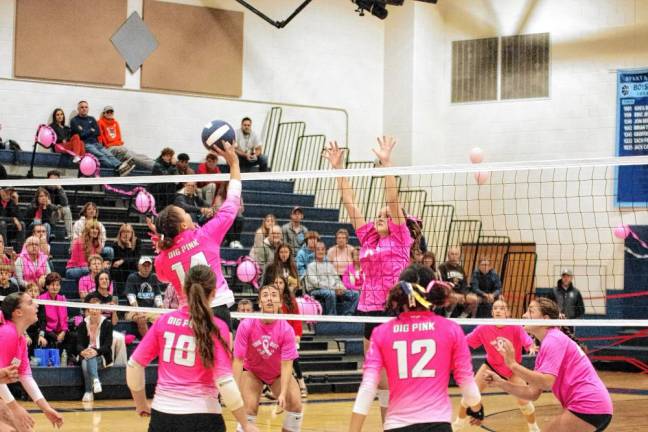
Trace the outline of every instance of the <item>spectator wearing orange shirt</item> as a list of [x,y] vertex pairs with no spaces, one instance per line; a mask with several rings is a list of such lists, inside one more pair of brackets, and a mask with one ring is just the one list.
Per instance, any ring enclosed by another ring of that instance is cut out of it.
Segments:
[[123,141],[119,122],[114,117],[114,108],[111,106],[105,106],[98,123],[100,129],[99,142],[113,154],[117,158],[123,161],[133,161],[130,165],[139,167],[148,171],[152,170],[154,164],[154,160],[147,156],[133,151],[125,146]]

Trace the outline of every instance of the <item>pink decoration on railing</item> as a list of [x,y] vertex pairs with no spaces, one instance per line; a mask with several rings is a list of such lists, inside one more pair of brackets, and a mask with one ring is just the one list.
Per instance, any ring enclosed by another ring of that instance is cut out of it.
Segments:
[[129,191],[123,190],[110,185],[103,185],[106,190],[130,197],[135,196],[135,207],[137,211],[143,214],[151,213],[155,216],[157,216],[155,205],[155,199],[144,187],[138,186]]
[[38,127],[36,134],[35,141],[39,144],[46,148],[48,148],[55,144],[57,139],[57,136],[54,130],[49,126],[41,123]]
[[81,159],[80,164],[79,162],[79,167],[81,174],[87,177],[92,177],[90,176],[98,177],[100,170],[100,163],[96,157],[90,153],[86,153]]

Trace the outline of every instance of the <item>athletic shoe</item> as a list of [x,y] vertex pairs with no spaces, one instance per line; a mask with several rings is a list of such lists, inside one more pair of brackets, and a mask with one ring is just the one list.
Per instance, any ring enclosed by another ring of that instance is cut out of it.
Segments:
[[238,241],[232,241],[231,243],[230,241],[229,247],[232,248],[239,249],[243,249],[243,245]]
[[133,163],[128,164],[124,169],[120,169],[119,172],[119,176],[128,176],[135,168],[135,164]]
[[457,432],[463,430],[468,424],[468,419],[467,417],[462,419],[458,417],[457,417],[455,421],[451,424],[453,432]]
[[133,158],[131,157],[122,162],[118,167],[117,169],[120,171],[122,171],[126,169],[129,166],[133,164],[132,162]]
[[81,157],[77,156],[75,156],[72,161],[74,162],[72,163],[76,163],[75,164],[80,162],[81,161]]
[[101,393],[102,391],[102,386],[99,380],[100,379],[94,379],[93,382],[93,392],[96,393]]
[[85,392],[83,398],[82,397],[82,402],[87,402],[85,403],[92,402],[94,399],[93,393],[89,392]]
[[537,424],[538,423],[534,423],[532,424],[528,424],[529,432],[541,432],[541,430]]

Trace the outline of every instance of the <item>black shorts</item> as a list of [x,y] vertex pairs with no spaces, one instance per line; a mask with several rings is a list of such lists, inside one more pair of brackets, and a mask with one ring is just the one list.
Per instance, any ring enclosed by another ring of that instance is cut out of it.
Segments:
[[205,413],[195,414],[171,414],[165,413],[151,409],[151,417],[148,430],[150,432],[192,432],[196,431],[213,432],[225,432],[226,428],[225,423],[221,414],[209,414]]
[[215,317],[219,318],[226,323],[231,333],[233,329],[232,321],[229,308],[225,305],[220,305],[218,306],[212,307],[212,311]]
[[[369,340],[374,329],[382,323],[364,323],[364,338]],[[358,311],[356,315],[363,316],[370,316],[375,317],[388,316],[389,314],[385,311]]]
[[570,410],[569,410],[572,414],[596,428],[595,432],[602,432],[608,427],[611,422],[612,418],[612,414],[588,414],[580,413]]
[[452,428],[450,423],[442,422],[433,422],[431,423],[422,423],[410,425],[404,427],[393,429],[384,430],[386,432],[452,432]]

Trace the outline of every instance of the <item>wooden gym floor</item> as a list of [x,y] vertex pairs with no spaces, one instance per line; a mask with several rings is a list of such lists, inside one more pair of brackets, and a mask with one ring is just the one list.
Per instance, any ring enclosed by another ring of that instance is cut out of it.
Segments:
[[[85,407],[81,402],[51,402],[54,407],[64,412],[65,424],[63,430],[67,432],[117,432],[121,431],[134,432],[147,431],[148,419],[140,419],[134,414],[131,400],[112,400],[110,401],[97,401],[93,404]],[[615,412],[613,422],[607,430],[611,432],[631,432],[648,430],[648,414],[642,411],[648,406],[648,375],[624,373],[603,372],[601,375],[612,394]],[[316,394],[311,396],[304,406],[304,420],[302,432],[337,432],[346,430],[349,420],[355,394]],[[483,396],[487,417],[481,428],[468,428],[464,431],[493,431],[502,432],[515,431],[526,432],[527,428],[514,400],[509,395],[489,391]],[[561,411],[558,403],[550,393],[544,393],[536,403],[536,412],[541,429],[552,416]],[[260,408],[257,424],[262,432],[281,431],[282,415],[272,418],[272,405],[268,403]],[[376,402],[365,424],[365,431],[381,431],[379,411]],[[54,429],[39,412],[35,411],[33,404],[25,404],[37,421],[36,431],[50,431]],[[226,410],[225,417],[228,430],[235,431],[235,423],[232,416]],[[459,399],[457,389],[452,387],[451,391],[455,414]]]

